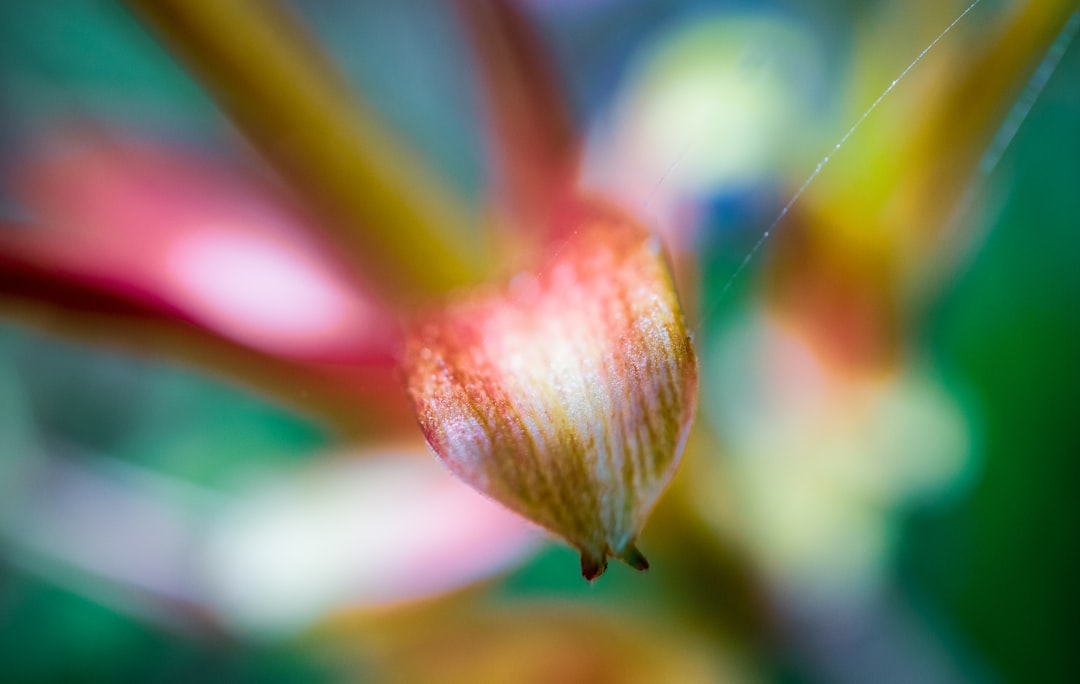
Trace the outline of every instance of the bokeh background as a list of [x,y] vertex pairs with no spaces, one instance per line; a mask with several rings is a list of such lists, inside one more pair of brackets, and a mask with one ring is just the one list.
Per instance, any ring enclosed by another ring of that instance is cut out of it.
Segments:
[[[962,3],[820,0],[760,2],[522,1],[516,4],[546,45],[583,151],[583,183],[618,197],[665,234],[703,362],[701,411],[682,471],[641,538],[654,568],[642,575],[615,565],[594,585],[581,580],[576,553],[453,483],[424,450],[393,382],[361,379],[321,404],[325,375],[288,374],[230,348],[208,363],[200,337],[171,332],[170,317],[277,360],[303,357],[300,308],[268,309],[252,324],[240,314],[261,308],[212,251],[198,253],[192,278],[212,294],[183,299],[170,279],[115,276],[164,307],[136,315],[65,295],[97,282],[56,266],[50,278],[26,279],[9,258],[0,265],[0,679],[7,681],[787,681],[1076,681],[1080,604],[1080,420],[1080,48],[1059,41],[1045,88],[1003,89],[997,105],[1031,104],[1027,118],[1009,115],[993,158],[931,241],[901,259],[917,276],[915,302],[888,332],[906,350],[883,371],[836,371],[776,310],[815,275],[784,235],[854,202],[818,200],[860,180],[871,195],[904,174],[887,156],[932,99],[947,93],[1017,2],[985,0],[912,70],[803,196],[760,249],[754,245],[819,161],[877,96],[964,7]],[[292,192],[150,27],[121,3],[62,0],[0,3],[0,205],[5,239],[65,222],[119,235],[158,274],[152,236],[139,243],[139,216],[160,220],[159,236],[215,186],[222,192],[190,221],[221,215],[290,217],[290,236],[319,224],[292,210]],[[359,2],[284,2],[292,27],[328,56],[343,82],[467,208],[469,244],[487,223],[489,128],[468,36],[451,5],[418,0]],[[969,144],[968,118],[956,118],[933,144],[943,155]],[[122,269],[71,236],[56,244]],[[268,296],[289,298],[255,270]],[[219,309],[214,291],[240,293]],[[306,243],[285,241],[285,254],[300,254]]]

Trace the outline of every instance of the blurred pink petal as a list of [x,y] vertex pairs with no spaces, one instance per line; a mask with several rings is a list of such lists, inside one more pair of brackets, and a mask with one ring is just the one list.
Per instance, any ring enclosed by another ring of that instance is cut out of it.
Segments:
[[218,621],[235,632],[278,636],[301,630],[335,611],[381,609],[397,602],[421,600],[461,588],[509,568],[532,552],[543,539],[532,525],[458,481],[417,445],[405,449],[350,454],[249,484],[232,493],[203,489],[158,473],[102,458],[39,459],[23,479],[19,495],[6,502],[9,514],[0,519],[0,532],[9,542],[14,563],[33,568],[121,610],[172,625],[190,626],[192,616]]
[[226,506],[208,541],[205,570],[214,601],[226,621],[247,630],[276,631],[302,628],[328,611],[350,608],[378,608],[440,594],[482,579],[517,563],[543,539],[531,524],[458,481],[432,458],[418,451],[367,455],[327,462],[304,473],[293,473],[259,485]]
[[392,319],[376,304],[355,277],[317,237],[314,229],[268,185],[218,161],[199,157],[175,147],[134,141],[66,140],[27,159],[20,169],[19,196],[43,226],[33,231],[4,235],[0,249],[42,269],[195,323],[242,344],[280,356],[319,362],[352,363],[386,357],[396,329]]
[[515,0],[463,0],[454,3],[470,38],[486,107],[489,155],[493,161],[494,189],[499,208],[507,211],[510,227],[524,232],[535,240],[551,227],[560,225],[550,219],[574,181],[578,165],[579,142],[563,87],[558,80],[555,65],[537,28]]

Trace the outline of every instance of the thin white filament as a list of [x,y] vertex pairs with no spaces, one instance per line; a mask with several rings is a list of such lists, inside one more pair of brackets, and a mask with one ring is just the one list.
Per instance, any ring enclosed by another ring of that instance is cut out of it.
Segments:
[[[882,92],[877,98],[858,118],[834,146],[817,164],[815,168],[794,193],[745,256],[717,295],[717,299],[721,299],[729,290],[758,253],[777,227],[836,154],[896,87],[952,29],[983,1],[973,0],[958,16],[935,37]],[[707,311],[699,323],[699,327],[708,318]]]

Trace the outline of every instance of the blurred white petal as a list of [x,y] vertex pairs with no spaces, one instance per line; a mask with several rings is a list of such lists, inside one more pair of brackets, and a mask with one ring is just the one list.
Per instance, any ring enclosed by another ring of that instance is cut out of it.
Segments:
[[763,312],[737,320],[715,343],[705,391],[711,395],[706,414],[725,444],[724,455],[736,497],[744,542],[780,585],[829,594],[854,595],[873,588],[880,579],[893,544],[899,512],[905,504],[942,497],[964,482],[971,467],[968,418],[939,382],[915,364],[890,376],[856,377],[829,366],[802,339]]

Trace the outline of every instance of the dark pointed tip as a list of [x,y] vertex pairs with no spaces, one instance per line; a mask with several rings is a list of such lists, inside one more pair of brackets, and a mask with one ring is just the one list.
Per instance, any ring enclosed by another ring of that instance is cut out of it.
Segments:
[[619,557],[628,565],[638,571],[644,571],[649,568],[649,564],[647,560],[635,544],[631,543],[624,550]]
[[599,559],[582,552],[581,557],[581,569],[582,575],[587,581],[592,582],[605,572],[607,565],[607,560],[602,555]]

